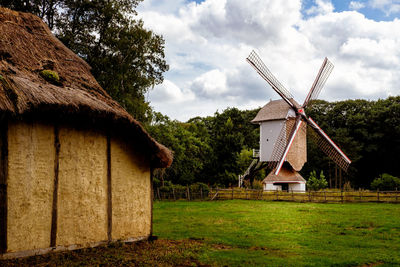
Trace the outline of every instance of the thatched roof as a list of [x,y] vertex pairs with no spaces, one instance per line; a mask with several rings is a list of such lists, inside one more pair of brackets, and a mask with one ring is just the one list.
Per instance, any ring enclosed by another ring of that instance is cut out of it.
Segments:
[[[113,129],[113,133],[119,131],[132,139],[150,154],[152,167],[168,167],[172,162],[172,154],[167,148],[157,142],[144,130],[142,126],[102,89],[90,72],[90,66],[66,47],[56,38],[52,34],[48,27],[37,17],[31,14],[13,11],[0,7],[0,118],[18,118],[40,114],[39,117],[66,118],[77,118],[82,121],[101,124],[109,129]],[[53,82],[43,77],[42,70],[50,70],[58,73],[61,82]]]
[[275,170],[271,171],[269,175],[263,180],[263,183],[281,183],[294,182],[292,183],[300,182],[305,183],[306,181],[298,172],[294,170],[289,166],[288,167],[282,168],[277,176],[274,174]]
[[[272,100],[268,103],[258,112],[256,116],[251,122],[254,123],[259,123],[264,121],[277,120],[286,119],[288,115],[289,110],[291,109],[289,105],[282,99],[280,100]],[[297,106],[297,102],[294,101]]]

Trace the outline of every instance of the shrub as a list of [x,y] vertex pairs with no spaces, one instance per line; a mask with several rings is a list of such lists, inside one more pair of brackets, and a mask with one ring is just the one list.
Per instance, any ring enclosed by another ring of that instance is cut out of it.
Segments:
[[310,174],[309,178],[307,182],[307,187],[309,190],[313,190],[315,191],[326,188],[328,186],[328,182],[327,182],[323,173],[323,171],[322,170],[318,179],[317,174],[315,170],[313,170]]
[[375,190],[379,189],[380,190],[395,190],[396,188],[400,188],[400,179],[389,174],[385,173],[383,174],[382,174],[377,178],[375,178],[371,184],[371,188]]

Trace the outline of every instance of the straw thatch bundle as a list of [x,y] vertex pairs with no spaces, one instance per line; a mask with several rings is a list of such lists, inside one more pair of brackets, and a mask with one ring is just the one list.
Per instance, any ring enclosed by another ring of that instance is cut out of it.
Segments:
[[47,26],[37,17],[31,14],[13,11],[0,7],[0,118],[19,118],[32,117],[44,119],[80,121],[84,124],[90,123],[100,125],[119,133],[130,139],[145,151],[150,153],[153,167],[168,167],[172,162],[172,153],[162,145],[158,143],[144,130],[142,126],[102,89],[90,72],[90,66],[66,47],[56,38],[52,34]]

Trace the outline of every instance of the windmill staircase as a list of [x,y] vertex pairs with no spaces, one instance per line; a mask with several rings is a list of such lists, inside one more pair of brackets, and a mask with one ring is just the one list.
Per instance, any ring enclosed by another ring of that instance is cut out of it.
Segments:
[[242,187],[244,179],[245,180],[250,179],[250,181],[252,181],[257,173],[257,172],[266,167],[265,162],[260,162],[259,151],[260,150],[254,149],[253,150],[253,160],[243,175],[239,175],[238,184],[238,188]]

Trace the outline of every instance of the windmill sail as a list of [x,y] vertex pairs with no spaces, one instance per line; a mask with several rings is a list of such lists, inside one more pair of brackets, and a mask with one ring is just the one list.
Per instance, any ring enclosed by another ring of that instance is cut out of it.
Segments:
[[313,133],[311,136],[315,139],[320,149],[331,159],[343,170],[346,171],[351,163],[351,161],[343,152],[328,136],[309,116],[308,121],[308,125],[314,130],[309,132]]
[[253,50],[249,56],[248,56],[247,60],[250,64],[259,74],[263,79],[267,81],[270,85],[291,107],[296,108],[290,99],[294,99],[292,95],[276,78],[270,71],[255,51]]
[[310,101],[316,99],[321,91],[334,67],[334,65],[326,58],[325,58],[323,63],[311,88],[303,104],[303,108],[304,108],[308,105]]

